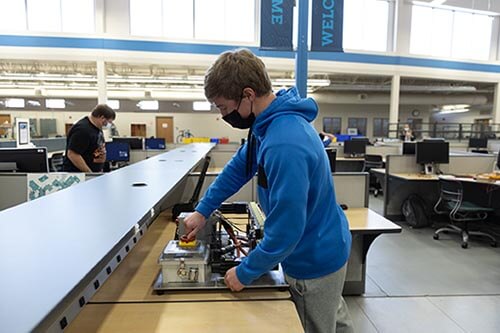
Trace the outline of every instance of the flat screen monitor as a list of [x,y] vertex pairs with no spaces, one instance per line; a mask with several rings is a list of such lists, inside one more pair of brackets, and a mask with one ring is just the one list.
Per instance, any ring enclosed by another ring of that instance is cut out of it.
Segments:
[[468,146],[471,148],[487,148],[488,144],[488,139],[486,138],[469,138],[469,141]]
[[416,142],[416,162],[420,164],[429,164],[433,163],[438,164],[449,164],[449,143],[441,141],[429,141],[425,142]]
[[11,166],[12,170],[6,170],[2,168],[3,171],[13,171],[31,173],[45,173],[49,171],[47,151],[45,147],[38,147],[36,148],[20,148],[16,149],[12,148],[4,148],[0,149],[0,164],[7,166]]
[[128,143],[116,142],[108,142],[110,143],[106,143],[106,160],[110,162],[128,162],[130,159],[130,147]]
[[164,138],[146,138],[145,141],[145,149],[162,150],[166,149],[165,140]]
[[344,154],[353,156],[356,155],[364,155],[366,151],[366,148],[367,142],[363,140],[350,140],[344,142]]
[[131,150],[142,150],[143,148],[143,138],[141,137],[113,137],[113,142],[120,143],[125,143],[129,144]]
[[416,143],[414,142],[403,142],[403,155],[415,155],[416,145]]
[[336,168],[336,151],[335,149],[327,148],[325,150],[327,154],[330,166],[331,172],[335,172]]

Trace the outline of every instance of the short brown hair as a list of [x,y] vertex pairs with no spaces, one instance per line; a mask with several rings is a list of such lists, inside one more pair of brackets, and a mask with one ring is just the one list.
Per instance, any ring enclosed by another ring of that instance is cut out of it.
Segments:
[[108,119],[115,120],[116,116],[115,112],[112,108],[105,104],[98,104],[92,111],[92,116],[97,118],[102,116],[106,119]]
[[265,67],[264,62],[247,49],[236,49],[238,50],[227,51],[221,54],[218,58],[207,71],[205,75],[204,88],[206,98],[210,101],[217,97],[221,97],[231,100],[240,100],[243,89],[248,87],[254,90],[257,97],[263,96],[272,92],[272,88],[271,81]]

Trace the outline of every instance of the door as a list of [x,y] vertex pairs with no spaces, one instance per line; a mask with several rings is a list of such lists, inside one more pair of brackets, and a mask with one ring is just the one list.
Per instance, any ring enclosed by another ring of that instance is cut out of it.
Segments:
[[73,125],[72,123],[66,123],[65,126],[65,135],[67,136],[70,130]]
[[3,114],[1,115],[0,116],[0,137],[4,136],[7,132],[9,128],[11,128],[12,125],[11,120],[11,115],[9,114]]
[[146,137],[146,125],[144,124],[131,124],[131,136],[138,137]]
[[165,138],[166,142],[168,143],[172,143],[174,142],[173,133],[173,117],[156,117],[156,137],[161,138]]

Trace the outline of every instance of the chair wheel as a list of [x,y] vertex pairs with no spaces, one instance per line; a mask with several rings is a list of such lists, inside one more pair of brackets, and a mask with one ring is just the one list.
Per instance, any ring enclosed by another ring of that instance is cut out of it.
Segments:
[[439,234],[434,234],[433,237],[433,239],[438,240],[439,238]]
[[496,248],[497,246],[497,242],[495,241],[493,242],[491,242],[491,246]]
[[465,249],[468,247],[468,243],[463,242],[461,245],[462,248]]

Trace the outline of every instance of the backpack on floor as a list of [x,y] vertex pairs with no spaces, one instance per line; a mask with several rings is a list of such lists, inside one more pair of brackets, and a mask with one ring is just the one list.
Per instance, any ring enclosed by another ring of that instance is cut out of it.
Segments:
[[401,207],[402,214],[404,215],[406,221],[410,227],[416,228],[420,228],[425,227],[429,225],[429,219],[427,215],[426,205],[423,199],[419,196],[415,194],[411,194],[403,203]]

